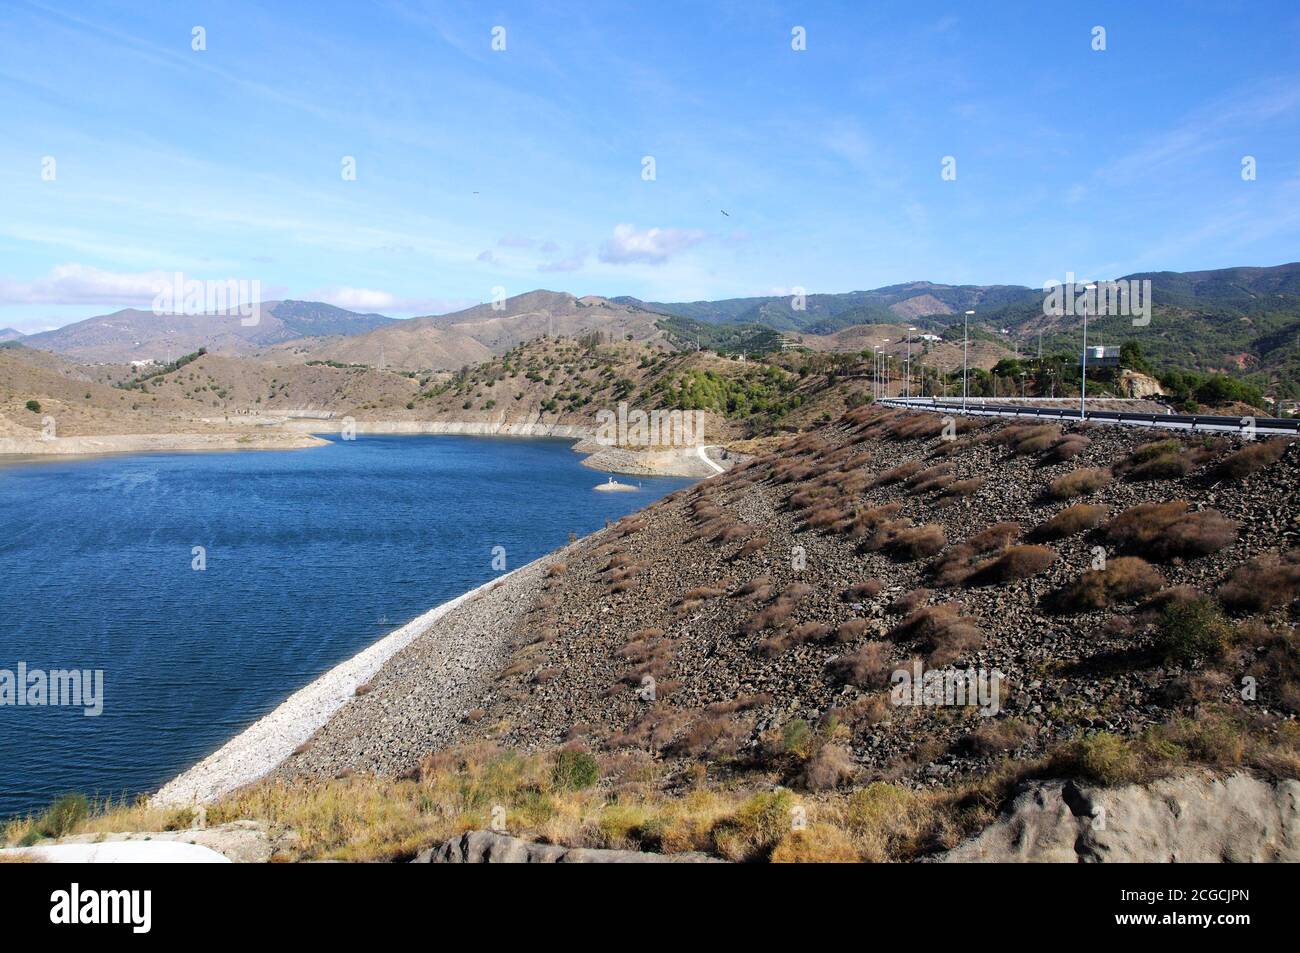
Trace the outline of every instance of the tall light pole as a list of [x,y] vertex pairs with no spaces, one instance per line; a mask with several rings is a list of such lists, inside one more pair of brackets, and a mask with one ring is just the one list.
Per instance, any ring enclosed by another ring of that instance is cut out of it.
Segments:
[[[887,348],[881,355],[882,374],[884,391],[884,396],[888,398],[888,384],[889,380],[888,357]],[[886,345],[890,343],[890,339],[884,339],[881,345]]]
[[963,342],[963,367],[962,390],[962,405],[963,413],[966,409],[968,388],[967,379],[968,326],[969,317],[975,313],[973,310],[966,310],[964,317]]
[[873,345],[874,350],[873,365],[873,389],[876,399],[879,400],[881,396],[880,377],[880,362],[879,345]]
[[907,348],[906,378],[905,387],[905,397],[910,398],[910,370],[911,332],[918,330],[914,327],[908,327]]
[[[1085,294],[1083,302],[1083,350],[1081,368],[1081,387],[1080,420],[1086,419],[1086,375],[1088,346],[1087,341],[1087,329],[1088,295]],[[1096,289],[1096,284],[1089,284],[1085,286],[1085,291],[1091,292]]]

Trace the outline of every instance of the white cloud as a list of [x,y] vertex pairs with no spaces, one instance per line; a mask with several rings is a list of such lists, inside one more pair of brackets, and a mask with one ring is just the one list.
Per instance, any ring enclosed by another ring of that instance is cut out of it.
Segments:
[[160,271],[129,273],[111,272],[76,263],[56,265],[47,276],[26,282],[0,278],[0,304],[24,304],[148,306],[156,295],[155,286],[160,283],[170,283],[173,279],[172,273]]
[[403,297],[382,290],[362,288],[341,287],[315,290],[306,293],[306,299],[320,301],[348,310],[360,312],[427,314],[441,314],[466,308],[479,302],[457,298],[437,298]]
[[706,236],[702,230],[652,227],[647,229],[639,229],[629,224],[615,225],[612,238],[603,244],[600,254],[601,261],[612,263],[623,263],[638,262],[661,264],[674,255],[703,241]]

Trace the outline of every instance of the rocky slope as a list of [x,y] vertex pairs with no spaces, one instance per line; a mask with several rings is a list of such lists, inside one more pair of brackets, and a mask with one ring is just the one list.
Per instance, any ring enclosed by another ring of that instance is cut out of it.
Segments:
[[[862,410],[748,465],[677,494],[558,554],[538,589],[517,591],[512,656],[438,740],[443,745],[489,741],[510,749],[589,748],[616,759],[650,759],[681,779],[703,776],[830,789],[887,780],[920,790],[943,790],[1018,765],[1067,765],[1060,753],[1083,744],[1085,771],[1100,772],[1093,748],[1140,738],[1144,755],[1170,759],[1168,770],[1198,756],[1233,766],[1255,759],[1283,772],[1297,768],[1298,652],[1290,613],[1300,592],[1300,572],[1292,571],[1300,518],[1291,489],[1300,473],[1300,450],[1284,443],[1243,446],[1230,439],[1152,441],[1148,432],[1096,426],[1066,430],[982,421],[960,421],[955,439],[945,440],[938,417]],[[374,743],[367,708],[399,705],[364,698],[283,769],[286,776],[342,769],[393,774],[410,770],[426,738],[413,726],[410,744]],[[891,674],[917,666],[1000,673],[999,696],[992,712],[971,704],[901,704],[889,694]],[[1206,612],[1218,644],[1185,652],[1178,639],[1202,623],[1182,613],[1190,605]],[[418,666],[384,674],[394,692],[428,681]],[[1063,499],[1082,485],[1096,485],[1088,496]]]

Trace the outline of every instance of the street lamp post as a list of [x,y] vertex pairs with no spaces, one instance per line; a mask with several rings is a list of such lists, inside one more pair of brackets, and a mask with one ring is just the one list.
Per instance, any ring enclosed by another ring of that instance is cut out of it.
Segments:
[[[1086,375],[1088,346],[1087,337],[1088,295],[1085,294],[1083,302],[1083,350],[1081,366],[1081,387],[1080,420],[1086,419]],[[1084,291],[1091,292],[1096,288],[1096,284],[1087,284]]]
[[905,385],[905,397],[910,398],[910,362],[911,342],[912,332],[918,330],[914,327],[908,327],[907,348],[906,380]]
[[966,409],[968,388],[967,379],[968,328],[968,318],[975,313],[973,310],[967,310],[964,317],[963,340],[963,367],[962,390],[962,405],[963,413]]

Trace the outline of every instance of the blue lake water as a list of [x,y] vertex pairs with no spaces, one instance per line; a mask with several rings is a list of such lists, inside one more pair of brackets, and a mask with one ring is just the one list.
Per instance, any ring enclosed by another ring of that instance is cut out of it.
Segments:
[[[74,708],[0,706],[0,817],[42,808],[65,791],[112,797],[151,790],[207,754],[316,676],[428,609],[494,577],[492,549],[502,545],[511,570],[660,497],[691,481],[675,478],[620,478],[643,485],[640,493],[597,493],[592,488],[608,476],[581,466],[568,440],[364,435],[311,450],[124,456],[0,466],[0,670],[103,669],[103,713],[93,718]],[[206,570],[192,569],[196,546],[206,549]]]

